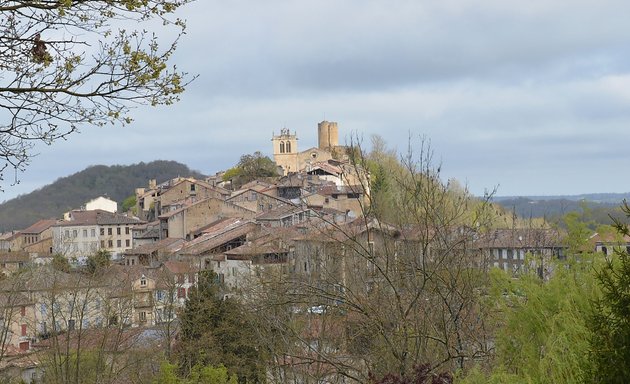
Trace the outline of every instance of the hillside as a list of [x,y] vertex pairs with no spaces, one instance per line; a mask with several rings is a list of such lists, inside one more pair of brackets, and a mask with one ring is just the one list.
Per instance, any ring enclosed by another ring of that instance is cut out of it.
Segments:
[[532,218],[545,218],[550,222],[557,222],[561,217],[570,212],[583,212],[585,207],[588,211],[588,217],[595,222],[601,224],[612,224],[611,216],[622,219],[624,216],[620,209],[623,199],[630,199],[630,194],[614,194],[596,194],[569,196],[539,196],[517,197],[497,197],[492,200],[503,207],[507,210],[515,212],[517,216],[525,219]]
[[199,178],[205,177],[197,172],[190,170],[186,165],[173,161],[164,161],[160,160],[147,163],[140,163],[127,166],[123,165],[105,166],[101,165],[91,166],[82,171],[60,179],[42,188],[10,200],[0,205],[0,232],[26,228],[41,218],[53,218],[60,217],[66,211],[80,207],[88,201],[99,196],[106,196],[116,201],[121,205],[123,200],[134,193],[135,188],[146,186],[149,179],[156,179],[159,183],[178,176],[191,176]]

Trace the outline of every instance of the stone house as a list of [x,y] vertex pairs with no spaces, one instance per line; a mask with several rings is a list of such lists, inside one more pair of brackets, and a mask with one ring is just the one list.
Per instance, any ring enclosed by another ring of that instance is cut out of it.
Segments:
[[209,198],[159,216],[160,224],[160,234],[161,238],[171,237],[187,239],[190,240],[198,230],[219,219],[229,217],[246,218],[254,218],[255,212],[230,202],[215,198]]
[[563,243],[561,234],[557,230],[542,228],[512,228],[508,229],[498,229],[492,230],[480,237],[474,246],[479,249],[486,264],[505,270],[506,272],[517,273],[527,269],[535,269],[541,278],[547,276],[551,272],[549,263],[553,259],[564,259],[566,247]]
[[273,196],[273,195],[254,189],[243,189],[238,191],[226,200],[227,202],[232,203],[257,213],[265,212],[273,210],[280,206],[287,205],[294,205],[287,200]]

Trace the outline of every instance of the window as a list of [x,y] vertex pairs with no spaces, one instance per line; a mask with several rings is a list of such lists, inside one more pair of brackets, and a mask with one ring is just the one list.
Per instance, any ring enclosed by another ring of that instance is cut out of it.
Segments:
[[285,153],[285,146],[284,142],[280,142],[280,153]]
[[117,246],[119,249],[122,245],[122,242],[119,238],[117,241]]
[[119,227],[116,228],[117,231],[117,235],[121,235],[121,228]]
[[195,192],[196,188],[196,185],[195,184],[191,184],[190,186],[190,190],[191,192]]
[[289,153],[291,152],[291,144],[292,143],[288,142],[286,144],[286,152]]
[[156,300],[160,301],[163,300],[164,296],[164,292],[161,290],[157,290],[156,293]]
[[70,233],[69,230],[65,230],[65,237],[68,238],[70,237]]
[[113,247],[113,240],[108,240],[108,247],[111,248]]
[[105,248],[105,241],[103,240],[101,240],[101,248]]
[[93,227],[91,230],[91,237],[96,237],[96,231]]
[[145,322],[147,321],[146,317],[146,313],[145,311],[141,311],[139,314],[139,318],[140,322]]
[[130,247],[130,240],[128,239],[125,240],[125,245],[126,247]]
[[78,236],[78,232],[75,228],[75,230],[73,230],[73,238],[76,238]]
[[21,336],[27,336],[27,326],[26,324],[22,324],[21,327]]
[[25,306],[21,306],[20,311],[20,313],[22,317],[26,315],[26,308]]
[[87,229],[83,229],[83,237],[87,238],[88,237],[88,233]]
[[127,236],[130,232],[130,228],[129,227],[125,227],[125,233]]
[[185,298],[186,296],[186,292],[185,288],[178,288],[178,298]]
[[146,277],[143,275],[141,278],[140,282],[140,286],[142,287],[146,287],[147,283]]
[[107,231],[109,236],[110,235],[111,237],[112,233],[112,228],[108,228]]
[[75,321],[74,319],[70,319],[69,321],[68,319],[68,330],[72,331],[73,330],[75,329]]

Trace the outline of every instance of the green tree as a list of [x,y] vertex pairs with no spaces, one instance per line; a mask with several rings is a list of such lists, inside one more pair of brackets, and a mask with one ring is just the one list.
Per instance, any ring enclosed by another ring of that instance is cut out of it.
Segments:
[[111,255],[109,251],[102,249],[87,257],[86,268],[89,274],[94,274],[99,270],[103,268],[108,267],[110,264]]
[[52,266],[55,270],[63,272],[69,272],[71,268],[70,264],[68,260],[64,255],[57,253],[53,255],[52,262]]
[[595,255],[581,254],[578,260],[555,264],[553,273],[548,281],[542,281],[534,272],[522,275],[516,279],[499,269],[492,270],[492,284],[488,296],[488,305],[499,308],[496,318],[498,333],[496,337],[496,355],[490,366],[489,371],[485,373],[481,370],[474,370],[460,381],[465,384],[480,383],[576,383],[587,382],[590,365],[589,351],[591,302],[598,297],[599,288],[593,266],[598,261]]
[[232,181],[233,188],[238,188],[244,184],[259,178],[275,177],[279,176],[276,164],[268,157],[263,155],[259,150],[251,154],[242,155],[237,165],[224,173],[223,178],[224,181]]
[[[593,315],[590,321],[592,332],[590,357],[594,363],[590,382],[597,383],[625,383],[630,382],[630,256],[626,250],[616,250],[614,256],[606,260],[605,265],[598,272],[597,277],[602,289],[602,297],[594,302]],[[630,236],[628,225],[616,219],[615,226],[620,235],[626,237]],[[630,218],[630,208],[624,199],[622,210],[626,216]]]
[[[175,103],[189,80],[174,67],[168,68],[168,63],[185,28],[184,22],[173,16],[174,10],[192,0],[114,0],[76,1],[68,0],[16,1],[0,1],[0,66],[2,73],[0,80],[0,109],[4,118],[0,125],[0,168],[3,172],[8,166],[22,171],[32,157],[31,150],[38,140],[49,144],[78,130],[81,126],[92,125],[102,126],[109,123],[131,123],[130,107],[140,104],[161,105]],[[154,33],[147,31],[156,20],[166,33],[173,33],[174,39],[166,43]]]
[[576,254],[590,251],[589,236],[592,234],[588,227],[588,224],[581,220],[581,215],[576,212],[570,212],[564,216],[563,221],[567,229],[567,235],[564,240],[564,242],[568,249],[569,254]]
[[121,208],[122,212],[128,212],[130,209],[135,216],[137,214],[136,209],[136,197],[135,195],[131,195],[124,200]]
[[227,368],[221,365],[216,367],[210,366],[195,365],[187,378],[180,378],[177,374],[177,365],[164,362],[160,368],[160,372],[157,377],[153,382],[155,384],[237,384],[237,376],[229,374]]
[[175,355],[179,362],[182,373],[186,376],[193,375],[195,366],[199,365],[203,366],[224,364],[229,372],[237,376],[239,382],[264,382],[265,373],[264,362],[261,353],[263,349],[261,345],[256,344],[253,325],[238,301],[232,298],[224,298],[221,287],[215,274],[211,272],[199,273],[199,281],[196,288],[192,288],[185,306],[180,317],[181,330],[179,343],[176,348]]

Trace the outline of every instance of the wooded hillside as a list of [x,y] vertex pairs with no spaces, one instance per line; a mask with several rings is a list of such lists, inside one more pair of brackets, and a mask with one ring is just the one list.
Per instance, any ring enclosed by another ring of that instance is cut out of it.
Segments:
[[59,217],[68,210],[79,208],[88,201],[99,196],[106,196],[122,205],[122,201],[134,193],[135,188],[147,185],[149,179],[156,179],[159,183],[178,176],[192,176],[198,178],[205,177],[196,171],[191,171],[186,165],[173,161],[166,161],[160,160],[147,163],[143,162],[127,166],[123,165],[106,166],[102,165],[91,166],[82,171],[60,179],[49,185],[25,195],[19,196],[0,205],[0,232],[26,228],[41,218],[54,218]]

